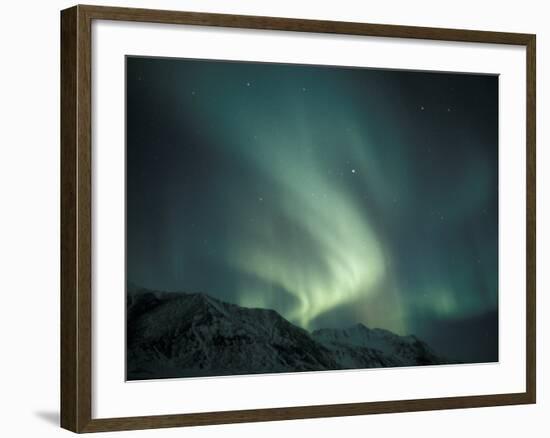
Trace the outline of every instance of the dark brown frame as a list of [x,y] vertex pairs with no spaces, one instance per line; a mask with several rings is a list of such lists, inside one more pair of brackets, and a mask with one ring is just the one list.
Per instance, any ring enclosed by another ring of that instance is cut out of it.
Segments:
[[[535,174],[536,36],[531,34],[509,33],[295,19],[283,18],[88,6],[80,5],[61,11],[61,427],[76,432],[90,432],[295,419],[505,405],[536,403],[536,294],[535,287],[536,261],[535,256],[536,178]],[[119,418],[92,419],[92,365],[91,246],[92,240],[91,225],[91,159],[91,20],[114,20],[309,32],[518,45],[526,47],[526,103],[527,194],[526,213],[527,222],[526,341],[526,392],[518,393],[313,406]]]

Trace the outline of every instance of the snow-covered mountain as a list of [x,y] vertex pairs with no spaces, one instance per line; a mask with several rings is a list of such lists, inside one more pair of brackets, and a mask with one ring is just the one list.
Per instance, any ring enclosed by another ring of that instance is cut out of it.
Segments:
[[448,363],[436,355],[426,344],[413,336],[402,337],[385,330],[368,328],[360,324],[343,330],[323,329],[311,333],[290,323],[274,310],[245,308],[220,301],[202,293],[172,293],[133,288],[127,292],[127,376],[128,380],[161,378],[311,371],[434,364]]
[[362,324],[358,324],[346,329],[321,329],[313,332],[312,337],[331,351],[337,362],[344,368],[360,368],[410,366],[448,363],[442,358],[437,356],[433,350],[425,343],[413,335],[405,336],[400,336],[383,329],[370,329]]

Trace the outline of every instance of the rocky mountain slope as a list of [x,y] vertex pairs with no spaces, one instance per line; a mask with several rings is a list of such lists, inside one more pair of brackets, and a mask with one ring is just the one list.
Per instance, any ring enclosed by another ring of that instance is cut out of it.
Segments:
[[136,289],[128,291],[127,304],[127,380],[166,378],[290,372],[440,364],[448,362],[438,356],[423,342],[413,336],[399,336],[388,331],[379,329],[370,329],[360,324],[343,330],[323,329],[311,333],[290,323],[275,311],[264,309],[250,309],[223,302],[201,293],[172,293]]

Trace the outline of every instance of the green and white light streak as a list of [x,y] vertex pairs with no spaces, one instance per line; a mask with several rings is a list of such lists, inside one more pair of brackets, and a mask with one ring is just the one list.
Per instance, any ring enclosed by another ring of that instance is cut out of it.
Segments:
[[[129,57],[127,66],[128,82],[128,279],[150,288],[187,291],[201,291],[242,306],[272,308],[292,322],[309,330],[321,327],[344,327],[360,322],[402,334],[415,333],[458,356],[479,358],[496,354],[498,287],[498,78],[491,76],[409,72],[265,64],[195,61]],[[470,345],[473,328],[487,336],[483,344]]]

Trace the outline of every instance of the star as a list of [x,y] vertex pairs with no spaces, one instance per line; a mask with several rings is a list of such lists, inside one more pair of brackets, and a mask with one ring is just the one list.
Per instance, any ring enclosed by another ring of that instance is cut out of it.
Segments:
[[447,108],[447,112],[451,112],[451,108],[449,108],[451,107]]
[[246,86],[249,87],[251,86],[251,83],[250,82],[246,82]]
[[304,87],[302,87],[302,92],[305,92],[307,89]]
[[196,94],[195,90],[192,90],[191,92],[191,96],[192,94],[193,96]]
[[357,170],[353,169],[350,171],[354,174],[357,172],[355,171]]
[[424,111],[425,107],[424,106],[420,106],[421,111]]
[[263,202],[263,197],[260,197],[258,198],[260,202]]

